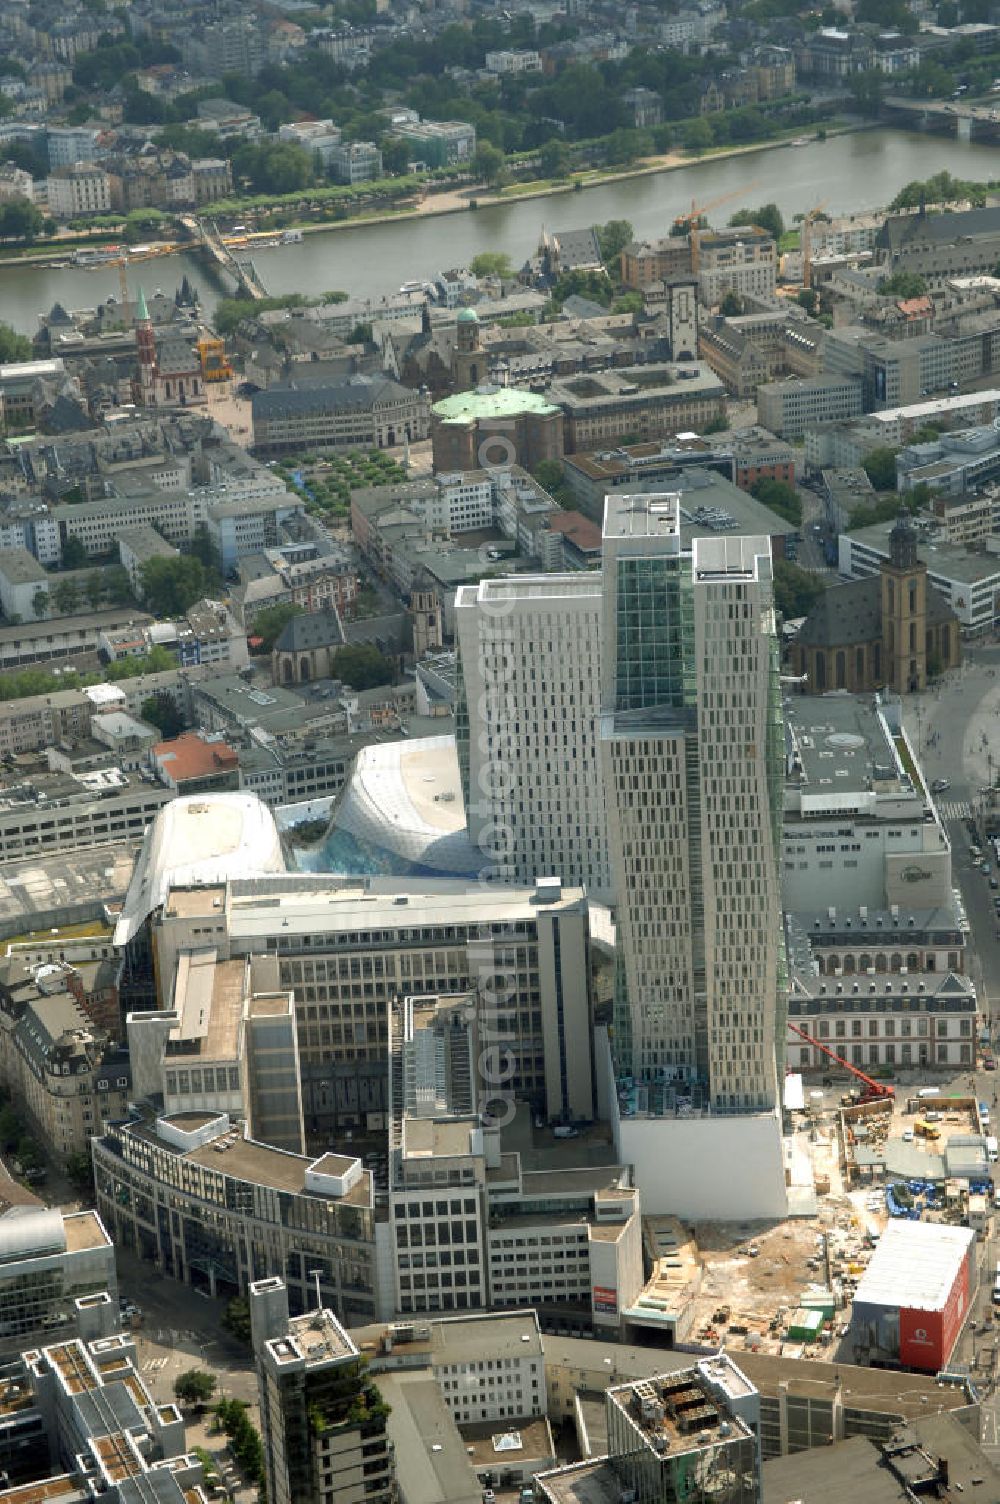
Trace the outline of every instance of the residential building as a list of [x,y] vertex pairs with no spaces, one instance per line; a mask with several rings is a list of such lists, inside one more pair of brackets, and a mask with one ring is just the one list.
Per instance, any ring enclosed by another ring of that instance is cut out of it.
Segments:
[[110,177],[106,170],[92,162],[78,161],[69,166],[54,168],[47,179],[47,205],[50,215],[64,220],[94,214],[107,213],[111,207]]
[[430,413],[426,396],[385,377],[352,376],[340,384],[319,387],[275,386],[254,395],[252,402],[254,445],[262,453],[276,455],[304,448],[386,448],[427,438]]
[[653,242],[634,241],[625,246],[621,254],[621,277],[625,286],[634,290],[642,290],[676,276],[690,278],[692,274],[692,260],[689,236],[669,236]]
[[62,741],[73,742],[83,739],[89,734],[93,709],[92,703],[83,690],[60,690],[47,695],[32,696],[0,703],[0,754],[8,756],[39,750]]
[[113,1246],[96,1211],[64,1212],[46,1207],[0,1170],[0,1337],[0,1352],[5,1359],[34,1345],[82,1335],[77,1301],[84,1301],[92,1311],[103,1307],[91,1298],[107,1295],[106,1328],[99,1335],[107,1335],[118,1326],[117,1279]]
[[22,1106],[38,1137],[60,1161],[85,1151],[92,1135],[101,1131],[105,1122],[124,1115],[131,1097],[128,1055],[95,1026],[69,988],[63,968],[48,966],[30,967],[17,959],[7,960],[0,971],[0,1071],[7,1093]]
[[252,1283],[249,1292],[253,1348],[257,1372],[267,1496],[275,1504],[390,1504],[397,1498],[392,1453],[386,1424],[389,1411],[354,1342],[330,1310],[318,1307],[299,1316],[290,1317],[288,1291],[281,1277],[271,1277]]
[[413,154],[413,159],[421,161],[431,168],[471,162],[476,150],[476,132],[474,126],[465,122],[453,121],[425,121],[417,123],[408,123],[399,127],[397,133]]
[[0,608],[8,622],[13,624],[43,620],[49,615],[51,577],[41,566],[32,554],[24,548],[0,551]]
[[[92,1144],[98,1209],[115,1242],[154,1263],[162,1273],[214,1296],[246,1293],[251,1284],[281,1267],[294,1306],[307,1311],[315,1301],[317,1272],[321,1297],[351,1325],[371,1320],[378,1314],[372,1177],[358,1159],[329,1154],[313,1159],[251,1140],[232,1127],[228,1115],[191,1111],[160,1115],[152,1120],[115,1122]],[[214,1208],[210,1222],[205,1216],[205,1206]]]
[[97,154],[97,142],[101,131],[93,126],[58,126],[48,125],[45,131],[45,144],[50,169],[66,167],[82,162],[93,163]]
[[0,167],[0,203],[11,203],[11,199],[26,199],[30,203],[35,202],[35,180],[29,172],[22,167],[15,167],[14,162],[4,162]]
[[202,793],[217,793],[240,789],[239,754],[218,738],[206,738],[196,732],[191,731],[173,739],[159,742],[150,748],[150,760],[161,782],[174,792],[184,796]]
[[773,299],[776,284],[777,248],[773,238],[757,226],[742,225],[721,230],[701,231],[698,235],[698,278],[701,301],[709,308],[717,307],[730,292],[742,297]]
[[176,649],[180,665],[185,668],[202,665],[222,665],[231,670],[238,670],[246,666],[249,657],[246,633],[240,626],[226,604],[221,601],[204,598],[190,607],[183,617],[176,624]]
[[485,53],[484,65],[487,72],[499,76],[506,76],[523,73],[541,72],[542,68],[541,56],[534,50],[492,50]]
[[381,177],[383,169],[382,152],[370,141],[352,141],[335,144],[329,151],[329,169],[337,182],[352,184]]
[[456,641],[460,667],[457,736],[469,833],[484,862],[505,878],[527,883],[537,874],[556,874],[596,895],[610,893],[603,783],[599,757],[601,576],[574,574],[492,579],[458,588],[455,606]]

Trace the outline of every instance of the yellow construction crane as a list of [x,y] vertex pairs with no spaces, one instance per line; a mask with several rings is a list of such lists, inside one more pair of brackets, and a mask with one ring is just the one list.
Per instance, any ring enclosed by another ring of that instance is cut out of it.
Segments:
[[690,212],[675,217],[674,225],[687,225],[691,254],[691,269],[696,276],[699,270],[699,235],[701,218],[709,211],[745,194],[755,186],[755,180],[739,189],[714,198],[701,205],[692,200]]
[[822,201],[804,214],[800,236],[800,241],[802,252],[802,281],[804,289],[809,289],[811,285],[812,263],[811,229],[813,221],[824,211],[827,201]]

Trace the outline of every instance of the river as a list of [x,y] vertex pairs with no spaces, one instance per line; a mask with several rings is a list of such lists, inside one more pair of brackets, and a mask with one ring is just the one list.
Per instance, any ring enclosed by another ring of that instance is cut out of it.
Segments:
[[[300,244],[259,251],[254,258],[267,289],[275,294],[302,290],[311,295],[338,288],[359,299],[394,291],[401,283],[465,265],[481,249],[507,251],[517,265],[535,250],[542,226],[566,229],[616,218],[630,219],[637,234],[652,237],[667,233],[672,218],[696,201],[735,194],[713,217],[723,223],[739,205],[775,201],[788,219],[822,201],[831,215],[885,206],[905,183],[947,169],[959,178],[981,181],[1000,176],[1000,148],[914,133],[878,129],[811,142],[803,147],[773,147],[741,157],[705,160],[671,172],[607,183],[584,191],[490,206],[480,210],[348,228],[306,236]],[[119,294],[118,269],[2,267],[0,271],[0,319],[22,332],[35,333],[38,315],[58,299],[71,310]],[[129,282],[172,293],[185,271],[199,288],[207,314],[226,290],[218,275],[194,255],[182,255],[132,267]]]

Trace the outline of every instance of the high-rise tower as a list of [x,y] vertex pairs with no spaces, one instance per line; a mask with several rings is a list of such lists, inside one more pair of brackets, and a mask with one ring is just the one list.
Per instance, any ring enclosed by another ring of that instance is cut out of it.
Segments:
[[609,495],[604,528],[604,593],[601,641],[601,735],[612,881],[616,897],[618,966],[614,1046],[619,1079],[630,1076],[653,1112],[668,1107],[680,1083],[696,1107],[720,1114],[770,1112],[778,1102],[784,1016],[779,850],[782,755],[780,690],[769,540],[723,532],[684,543],[680,499],[674,495]]

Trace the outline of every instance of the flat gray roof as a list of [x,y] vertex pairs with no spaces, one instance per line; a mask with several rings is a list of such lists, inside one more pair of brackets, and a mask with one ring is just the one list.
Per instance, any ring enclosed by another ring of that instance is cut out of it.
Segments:
[[[926,564],[930,574],[969,585],[990,581],[1000,577],[1000,555],[972,552],[960,546],[927,542],[917,535],[917,557]],[[847,535],[858,544],[868,547],[887,559],[890,555],[889,535],[896,522],[890,520],[850,531]]]

